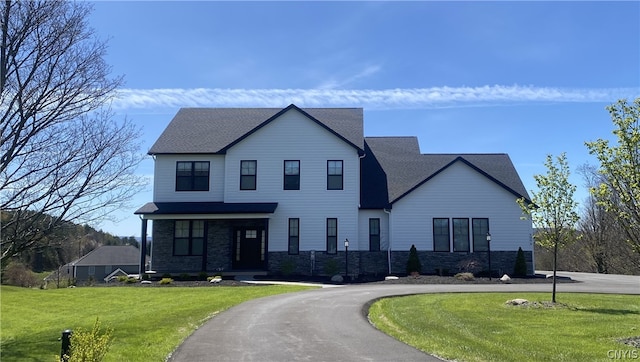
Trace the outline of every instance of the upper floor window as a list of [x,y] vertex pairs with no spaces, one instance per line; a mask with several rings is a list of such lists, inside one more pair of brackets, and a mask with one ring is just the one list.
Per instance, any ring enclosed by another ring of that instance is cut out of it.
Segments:
[[205,241],[205,222],[202,220],[176,220],[174,228],[174,236],[173,255],[178,256],[203,255]]
[[257,160],[242,160],[241,163],[240,188],[242,190],[256,190]]
[[450,245],[449,222],[449,218],[433,218],[433,233],[434,251],[443,251],[447,252],[450,251]]
[[284,190],[300,190],[300,160],[284,160],[284,179],[283,186]]
[[489,219],[485,218],[473,218],[472,221],[473,245],[473,250],[477,252],[484,252],[488,251],[487,235],[489,232]]
[[176,191],[209,191],[209,173],[210,163],[207,161],[177,161],[176,176]]
[[327,163],[327,190],[343,190],[343,160],[328,160]]

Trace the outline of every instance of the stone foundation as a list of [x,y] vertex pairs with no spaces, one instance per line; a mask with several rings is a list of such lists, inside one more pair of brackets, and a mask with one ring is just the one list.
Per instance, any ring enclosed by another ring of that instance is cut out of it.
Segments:
[[[152,252],[152,268],[159,274],[197,274],[202,272],[213,275],[218,272],[233,273],[232,260],[233,250],[233,230],[240,227],[256,227],[265,226],[265,220],[260,219],[234,220],[208,220],[207,225],[207,244],[205,256],[173,256],[174,220],[154,220]],[[315,251],[313,257],[311,251],[302,251],[297,255],[290,255],[284,252],[268,252],[266,256],[266,272],[273,275],[332,276],[338,274],[344,275],[346,271],[345,252],[341,251],[335,254],[328,254],[323,251]],[[418,251],[422,267],[422,274],[453,274],[464,271],[469,271],[476,274],[489,271],[487,253],[461,253]],[[383,276],[389,274],[389,256],[387,251],[350,251],[348,253],[348,273],[350,277],[365,276]],[[517,251],[491,251],[493,275],[513,274]],[[390,256],[391,264],[391,274],[400,275],[405,274],[409,251],[393,251]],[[528,251],[524,253],[527,264],[528,274],[533,275],[532,251]]]

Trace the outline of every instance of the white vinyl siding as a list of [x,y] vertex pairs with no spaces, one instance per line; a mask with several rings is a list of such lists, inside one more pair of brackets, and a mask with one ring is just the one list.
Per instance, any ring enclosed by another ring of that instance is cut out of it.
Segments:
[[[408,251],[413,243],[420,250],[433,250],[433,218],[448,218],[451,226],[454,218],[468,218],[470,225],[473,218],[487,218],[490,226],[492,236],[491,251],[516,250],[520,247],[527,252],[532,250],[531,234],[532,230],[530,220],[520,220],[521,211],[516,202],[516,196],[462,162],[456,162],[433,178],[393,204],[392,215],[393,250]],[[473,245],[469,250],[473,253]],[[453,229],[450,236],[453,238]]]
[[[183,155],[156,155],[154,177],[154,202],[208,202],[223,201],[224,187],[224,155],[193,155],[185,154]],[[208,191],[176,191],[176,181],[177,163],[183,161],[191,162],[204,161],[209,162],[209,186]]]
[[376,218],[380,220],[380,250],[386,251],[389,247],[389,215],[382,210],[376,210],[364,209],[359,211],[359,231],[358,235],[359,237],[358,241],[350,239],[350,250],[369,250],[369,219]]
[[[326,218],[337,218],[339,225],[337,238],[338,252],[342,249],[344,239],[357,240],[358,232],[358,219],[360,160],[356,149],[307,117],[295,110],[290,110],[230,148],[225,155],[225,173],[224,202],[277,202],[278,206],[274,214],[270,216],[269,227],[269,251],[288,251],[289,218],[300,218],[300,252],[313,250],[322,252],[326,250]],[[283,166],[285,160],[298,160],[300,164],[300,190],[293,192],[283,188]],[[240,190],[240,160],[257,160],[256,190]],[[327,164],[328,160],[343,160],[343,190],[327,190]]]

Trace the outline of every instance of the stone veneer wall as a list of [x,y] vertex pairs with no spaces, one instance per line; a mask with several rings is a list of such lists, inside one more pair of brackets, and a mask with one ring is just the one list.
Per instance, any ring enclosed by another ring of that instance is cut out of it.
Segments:
[[266,223],[261,219],[220,219],[220,220],[207,220],[207,234],[206,263],[203,269],[203,256],[173,256],[174,220],[154,220],[153,233],[152,267],[158,274],[171,273],[196,273],[204,271],[209,273],[232,270],[233,233],[236,228],[243,227],[262,227]]
[[[312,266],[310,252],[301,251],[299,255],[290,255],[286,252],[269,252],[269,273],[276,275],[296,275],[329,276],[337,274],[345,275],[345,255],[344,251],[333,254],[315,251],[315,261]],[[447,253],[423,251],[418,251],[419,256],[422,266],[422,274],[453,274],[463,271],[467,271],[466,266],[473,264],[476,272],[488,270],[488,259],[486,253]],[[373,252],[365,251],[350,251],[348,256],[349,260],[349,267],[348,271],[350,276],[369,275],[388,275],[388,260],[386,251]],[[513,274],[517,251],[493,251],[491,264],[494,274]],[[406,263],[408,259],[409,251],[396,251],[391,253],[392,274],[401,275],[406,273]],[[528,274],[533,275],[532,252],[525,252],[525,258],[527,262]]]
[[[422,267],[422,274],[453,274],[465,271],[468,265],[475,264],[478,271],[486,271],[489,269],[487,253],[483,252],[475,253],[458,253],[442,252],[418,251],[419,257]],[[517,251],[491,251],[491,268],[494,274],[504,275],[503,274],[513,275]],[[392,273],[401,274],[406,273],[406,265],[409,255],[409,251],[394,251],[391,258],[392,264]],[[530,276],[534,274],[533,261],[532,259],[533,255],[531,251],[524,252],[527,265],[527,272]]]
[[[154,220],[153,235],[152,268],[160,275],[164,273],[197,273],[203,271],[211,273],[232,270],[233,231],[239,227],[255,227],[264,226],[264,220],[257,219],[253,220],[208,220],[206,266],[204,271],[202,256],[173,257],[173,242],[174,224],[173,220]],[[341,251],[336,254],[328,254],[323,251],[315,251],[315,261],[312,262],[310,251],[302,251],[297,255],[290,255],[286,252],[269,252],[267,256],[268,272],[275,275],[331,276],[337,274],[345,275],[345,252]],[[480,270],[488,270],[488,259],[486,253],[454,253],[423,251],[418,251],[422,267],[422,274],[434,274],[443,273],[454,274],[464,269],[463,264],[474,260]],[[387,251],[372,252],[368,251],[348,251],[349,276],[370,275],[388,275]],[[513,274],[517,251],[492,251],[492,268],[496,274]],[[406,273],[406,265],[409,251],[393,251],[391,254],[392,274],[402,275]],[[528,251],[525,255],[528,273],[533,274],[532,252]]]

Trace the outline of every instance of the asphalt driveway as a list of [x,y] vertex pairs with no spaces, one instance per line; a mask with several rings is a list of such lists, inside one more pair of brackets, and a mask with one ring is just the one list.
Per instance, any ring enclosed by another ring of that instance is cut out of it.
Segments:
[[[248,301],[230,309],[213,318],[190,336],[174,353],[170,360],[174,362],[213,361],[332,361],[440,361],[436,358],[387,336],[370,325],[366,316],[367,303],[380,297],[421,293],[464,292],[551,292],[551,284],[401,285],[370,284],[319,289],[275,296]],[[580,283],[558,283],[557,292],[583,292],[640,294],[640,276],[600,275],[594,274],[561,272],[560,276],[568,276]]]

